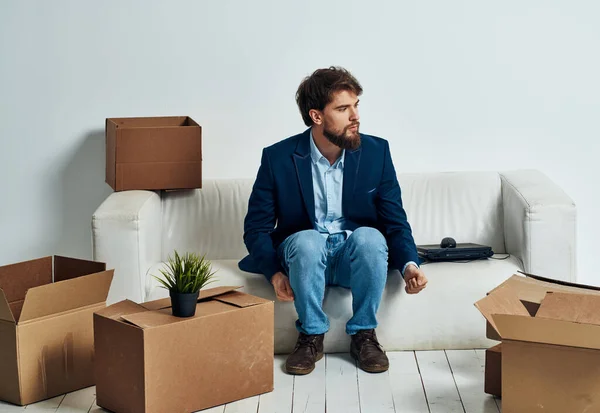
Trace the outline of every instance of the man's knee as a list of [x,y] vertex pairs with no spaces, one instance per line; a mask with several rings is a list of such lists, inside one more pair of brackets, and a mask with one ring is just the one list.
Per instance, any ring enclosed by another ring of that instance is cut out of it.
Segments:
[[290,261],[306,265],[312,265],[323,261],[325,256],[325,248],[326,242],[324,237],[317,230],[304,230],[293,235],[290,243],[286,249],[286,258]]
[[386,260],[388,251],[386,239],[377,229],[370,227],[360,227],[352,233],[347,242],[349,242],[353,251],[358,254],[376,257],[385,257]]

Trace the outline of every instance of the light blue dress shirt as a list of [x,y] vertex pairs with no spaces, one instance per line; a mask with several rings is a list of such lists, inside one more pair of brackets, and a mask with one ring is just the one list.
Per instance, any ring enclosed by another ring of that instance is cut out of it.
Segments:
[[[358,226],[358,225],[342,216],[342,197],[345,150],[343,150],[339,158],[331,165],[329,161],[321,154],[314,141],[313,135],[311,129],[310,136],[310,140],[312,167],[313,191],[314,191],[316,228],[325,238],[333,234],[345,232],[347,239]],[[408,265],[412,264],[419,268],[415,262],[411,261],[404,265],[402,272],[403,276]]]

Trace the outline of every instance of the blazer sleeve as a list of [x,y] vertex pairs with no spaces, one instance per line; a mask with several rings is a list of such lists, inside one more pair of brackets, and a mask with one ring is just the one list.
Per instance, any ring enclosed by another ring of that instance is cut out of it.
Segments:
[[274,230],[276,222],[276,192],[272,169],[267,150],[263,149],[261,164],[249,200],[248,211],[244,221],[244,242],[252,259],[262,274],[270,281],[273,275],[283,269],[279,260],[270,235]]
[[412,261],[418,263],[419,259],[411,228],[408,222],[406,213],[403,207],[401,196],[401,190],[399,185],[389,149],[389,144],[386,140],[384,152],[384,164],[381,183],[379,191],[377,210],[379,220],[385,230],[384,234],[388,243],[390,262],[394,268],[402,270],[406,263]]

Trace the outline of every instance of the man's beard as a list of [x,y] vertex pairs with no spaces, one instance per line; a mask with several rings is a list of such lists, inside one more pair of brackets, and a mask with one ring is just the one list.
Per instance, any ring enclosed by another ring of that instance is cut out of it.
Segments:
[[340,134],[330,130],[325,126],[323,132],[324,136],[332,143],[337,146],[343,149],[354,150],[359,147],[361,143],[361,139],[359,133],[359,128],[357,128],[356,132],[350,132],[349,129],[354,126],[359,126],[358,122],[350,125],[345,128]]

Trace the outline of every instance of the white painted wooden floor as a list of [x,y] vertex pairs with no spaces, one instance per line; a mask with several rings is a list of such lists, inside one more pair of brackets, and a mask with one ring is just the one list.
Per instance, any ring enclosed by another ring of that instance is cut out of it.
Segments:
[[[330,354],[318,363],[316,369],[308,376],[291,376],[284,373],[285,356],[275,356],[275,390],[270,393],[205,410],[204,413],[436,413],[501,413],[501,401],[483,393],[485,350],[450,350],[445,351],[389,352],[390,366],[389,372],[378,374],[368,374],[357,368],[349,354]],[[14,406],[0,402],[0,413],[26,412],[87,413],[106,412],[95,404],[95,387],[91,387],[24,407]]]

